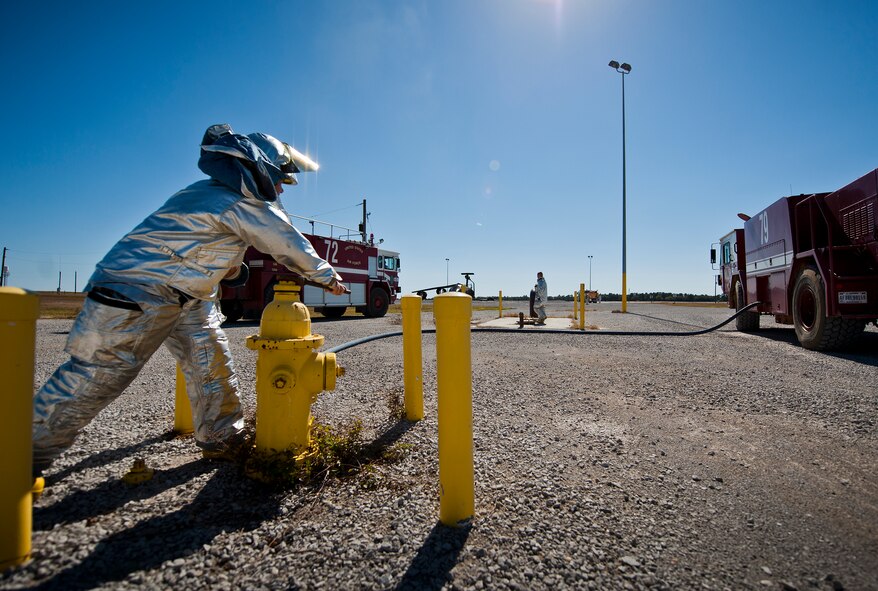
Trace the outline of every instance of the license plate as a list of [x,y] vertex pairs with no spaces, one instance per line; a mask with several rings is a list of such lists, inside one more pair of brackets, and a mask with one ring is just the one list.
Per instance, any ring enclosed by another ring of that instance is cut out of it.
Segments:
[[867,303],[867,292],[863,291],[859,291],[855,292],[838,292],[838,304],[863,304]]

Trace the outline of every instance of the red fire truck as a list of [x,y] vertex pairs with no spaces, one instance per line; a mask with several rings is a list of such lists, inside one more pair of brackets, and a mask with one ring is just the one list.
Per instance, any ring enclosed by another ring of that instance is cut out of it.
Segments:
[[[302,302],[328,318],[340,318],[349,306],[368,317],[380,317],[385,315],[389,305],[396,300],[399,289],[400,253],[380,248],[383,239],[376,245],[373,236],[366,237],[366,217],[364,200],[364,219],[358,231],[308,218],[289,216],[311,225],[311,233],[303,233],[321,257],[330,262],[343,279],[350,292],[338,297],[317,286],[305,283],[301,277],[265,254],[251,247],[246,252],[244,262],[249,266],[249,279],[243,287],[222,289],[220,302],[222,311],[229,321],[260,318],[265,305],[272,301],[274,287],[279,280],[296,281],[303,285]],[[314,234],[315,226],[328,228],[325,235]]]
[[[835,192],[783,197],[753,217],[739,213],[745,227],[730,232],[720,240],[720,272],[716,280],[728,297],[729,307],[739,310],[752,302],[759,302],[754,311],[746,312],[736,319],[737,329],[745,332],[759,329],[760,314],[772,314],[778,323],[794,325],[797,338],[803,347],[814,350],[830,350],[845,346],[859,336],[868,321],[875,324],[878,314],[878,168]],[[711,263],[717,263],[717,249],[711,248]]]

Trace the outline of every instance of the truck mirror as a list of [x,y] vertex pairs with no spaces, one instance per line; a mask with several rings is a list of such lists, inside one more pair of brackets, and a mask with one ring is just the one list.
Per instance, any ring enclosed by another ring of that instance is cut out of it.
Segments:
[[716,264],[716,262],[717,252],[715,248],[711,248],[710,251],[710,260],[711,264]]
[[716,275],[716,281],[718,286],[722,286],[722,276],[720,275]]

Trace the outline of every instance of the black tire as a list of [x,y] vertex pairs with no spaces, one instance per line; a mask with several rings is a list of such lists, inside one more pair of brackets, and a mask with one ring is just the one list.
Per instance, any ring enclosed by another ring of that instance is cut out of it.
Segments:
[[419,291],[418,290],[417,295],[421,297],[422,300],[426,300],[427,298],[427,293],[424,291]]
[[337,306],[333,307],[321,307],[316,310],[325,317],[332,319],[336,319],[342,317],[345,313],[347,309],[346,307]]
[[221,300],[220,305],[222,314],[226,317],[226,322],[235,322],[241,319],[244,311],[242,302],[238,300]]
[[[753,332],[759,330],[760,316],[758,312],[749,311],[739,315],[736,319],[736,327],[739,332]],[[738,281],[735,288],[735,298],[736,310],[740,311],[745,305],[745,296],[742,283]]]
[[366,316],[373,318],[383,317],[387,313],[389,302],[389,295],[384,289],[375,287],[371,290],[366,308]]
[[823,351],[839,349],[849,344],[861,334],[866,323],[861,320],[836,317],[828,317],[824,283],[817,269],[812,266],[807,266],[802,269],[797,277],[793,293],[792,310],[793,322],[798,340],[803,347],[810,350]]
[[274,289],[278,282],[277,280],[271,280],[265,288],[263,296],[264,298],[264,306],[266,306],[272,302],[274,298]]

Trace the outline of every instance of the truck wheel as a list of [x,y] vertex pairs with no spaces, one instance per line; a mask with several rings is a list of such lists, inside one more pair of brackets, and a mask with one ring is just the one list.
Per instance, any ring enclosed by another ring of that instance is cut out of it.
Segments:
[[226,322],[237,322],[243,315],[243,304],[237,300],[223,300],[220,304],[222,314],[226,317]]
[[317,309],[318,312],[322,314],[325,318],[336,319],[342,317],[346,311],[347,307],[336,306],[332,307],[322,307]]
[[803,347],[810,350],[823,351],[841,348],[853,341],[863,330],[865,322],[861,320],[836,317],[827,317],[827,309],[824,284],[821,276],[813,266],[807,266],[799,273],[793,292],[793,322],[798,340]]
[[385,290],[380,288],[374,288],[371,291],[366,308],[366,316],[374,318],[383,317],[387,312],[389,301],[389,296]]
[[[739,315],[736,319],[736,327],[739,332],[753,332],[759,329],[760,316],[758,312],[749,311]],[[739,280],[736,284],[735,294],[736,302],[736,310],[740,311],[745,305],[745,298],[744,289],[742,284]]]
[[274,289],[278,282],[277,280],[273,280],[265,287],[263,297],[264,305],[266,306],[272,302],[274,298]]

